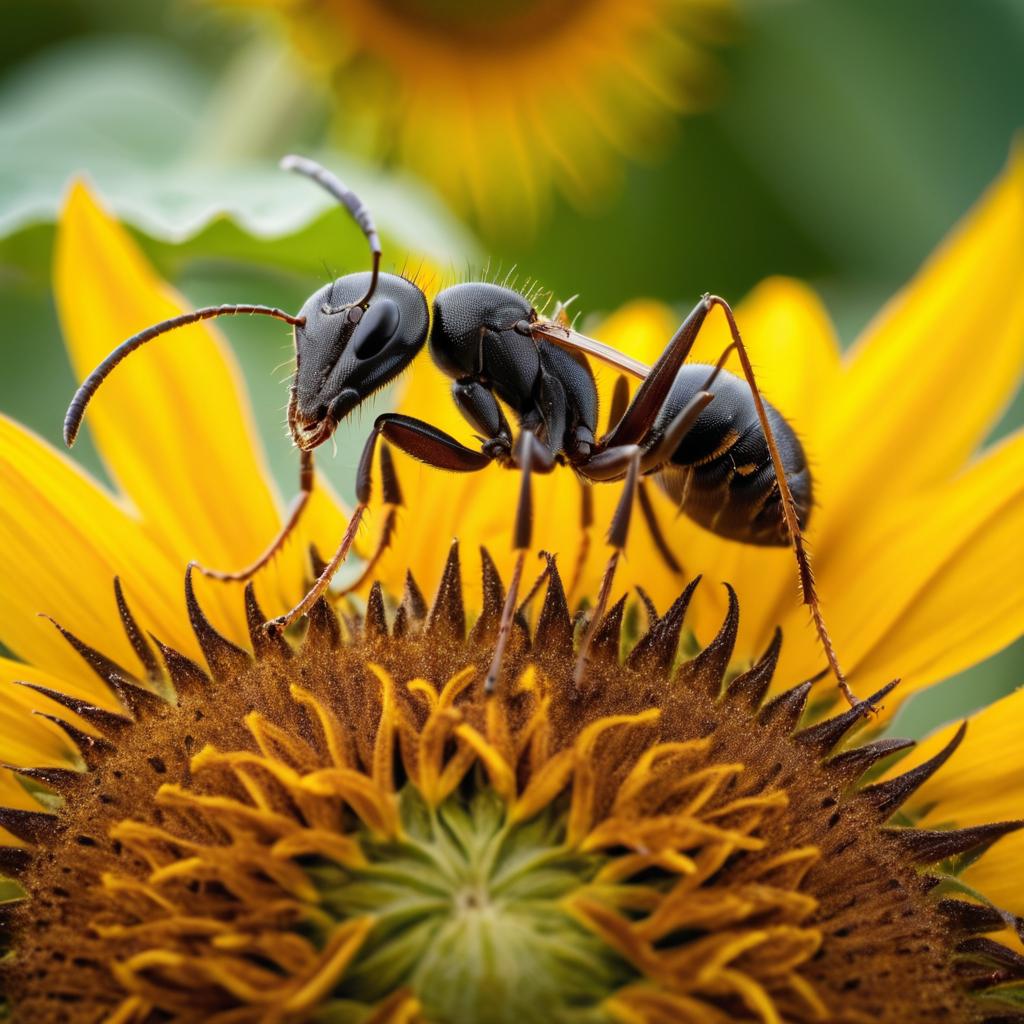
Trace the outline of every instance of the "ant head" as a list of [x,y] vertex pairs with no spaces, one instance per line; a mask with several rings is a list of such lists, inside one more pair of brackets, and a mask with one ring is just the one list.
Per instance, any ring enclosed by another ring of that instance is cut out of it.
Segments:
[[426,341],[429,319],[426,299],[418,287],[402,277],[381,273],[368,302],[361,302],[371,283],[370,272],[345,275],[312,295],[300,311],[305,323],[295,327],[297,366],[289,409],[289,426],[297,446],[308,451],[327,440],[348,413],[402,372]]
[[290,398],[288,418],[293,440],[306,452],[327,440],[345,415],[402,371],[425,343],[429,320],[426,300],[419,288],[403,278],[380,273],[381,243],[370,212],[361,199],[325,168],[305,157],[287,156],[281,166],[312,179],[342,204],[365,236],[371,252],[371,272],[346,275],[312,295],[297,317],[275,308],[244,304],[206,307],[171,318],[137,333],[113,350],[79,387],[65,416],[64,433],[66,444],[73,445],[89,402],[115,367],[134,351],[158,337],[185,325],[226,315],[258,314],[282,320],[295,327],[297,367]]

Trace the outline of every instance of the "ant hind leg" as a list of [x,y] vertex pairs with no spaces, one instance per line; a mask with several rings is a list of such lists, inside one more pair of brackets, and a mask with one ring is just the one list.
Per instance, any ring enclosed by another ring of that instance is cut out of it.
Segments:
[[[861,701],[851,689],[840,665],[829,633],[826,627],[819,599],[817,595],[812,567],[801,533],[796,507],[773,432],[758,388],[750,359],[731,308],[725,299],[709,294],[704,298],[709,308],[720,306],[727,320],[732,340],[730,348],[735,348],[768,446],[780,492],[784,521],[797,564],[803,603],[809,607],[814,625],[831,670],[843,695],[852,707],[863,706],[868,713],[878,710],[869,702]],[[718,360],[721,367],[729,350]]]

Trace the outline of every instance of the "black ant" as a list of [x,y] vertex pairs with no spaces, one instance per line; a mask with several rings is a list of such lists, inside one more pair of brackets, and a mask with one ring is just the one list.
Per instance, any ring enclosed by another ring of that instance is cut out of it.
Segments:
[[[300,455],[300,493],[277,537],[255,563],[238,572],[201,571],[218,580],[246,581],[271,560],[297,523],[313,489],[313,452],[351,411],[402,372],[426,343],[439,369],[452,378],[452,398],[482,440],[480,449],[469,448],[425,421],[393,413],[378,416],[361,455],[356,480],[357,504],[337,551],[301,602],[265,627],[276,633],[295,623],[324,594],[348,554],[369,501],[375,451],[379,440],[383,495],[388,514],[378,547],[359,579],[365,579],[389,542],[401,494],[387,442],[432,467],[470,473],[496,462],[523,474],[512,537],[516,560],[485,688],[496,688],[532,531],[530,473],[548,473],[557,465],[570,465],[584,484],[582,527],[590,526],[589,482],[625,481],[608,535],[611,551],[592,616],[581,641],[575,678],[582,683],[592,638],[604,613],[636,499],[665,558],[676,571],[642,481],[650,475],[692,520],[721,536],[752,545],[793,546],[804,604],[808,605],[831,671],[850,705],[859,705],[843,674],[824,623],[802,534],[812,506],[812,479],[801,443],[783,416],[763,399],[732,311],[725,299],[704,294],[651,368],[573,329],[563,316],[543,320],[524,295],[493,283],[460,283],[438,293],[431,316],[423,291],[407,279],[380,271],[381,243],[368,207],[333,175],[311,160],[289,155],[281,166],[313,179],[344,205],[366,236],[372,255],[372,270],[343,276],[311,295],[298,315],[259,305],[224,305],[200,309],[159,323],[122,342],[87,378],[72,399],[64,424],[64,441],[72,446],[88,403],[112,368],[132,352],[159,335],[188,324],[222,315],[261,314],[293,324],[297,364],[288,407],[288,425]],[[597,438],[597,390],[586,356],[597,358],[643,381],[630,402],[624,376],[617,381],[607,434]],[[684,364],[702,324],[715,306],[724,312],[733,339],[714,366]],[[739,357],[745,381],[722,368],[733,350]],[[518,433],[508,424],[503,405],[518,419]]]

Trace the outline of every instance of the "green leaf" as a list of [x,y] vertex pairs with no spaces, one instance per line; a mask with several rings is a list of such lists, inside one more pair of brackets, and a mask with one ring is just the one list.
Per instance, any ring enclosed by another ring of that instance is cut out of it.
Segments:
[[[148,40],[110,38],[80,42],[49,50],[7,79],[0,95],[0,147],[6,156],[0,175],[0,236],[56,219],[69,179],[85,175],[120,218],[160,241],[180,243],[206,231],[211,233],[214,251],[244,257],[250,241],[295,234],[336,208],[336,201],[312,184],[281,173],[273,160],[212,153],[200,113],[204,109],[207,81],[181,54]],[[472,245],[425,189],[405,179],[381,173],[332,152],[315,154],[369,201],[383,235],[397,241],[404,252],[425,253],[436,261],[462,260]],[[292,140],[282,132],[280,157]]]

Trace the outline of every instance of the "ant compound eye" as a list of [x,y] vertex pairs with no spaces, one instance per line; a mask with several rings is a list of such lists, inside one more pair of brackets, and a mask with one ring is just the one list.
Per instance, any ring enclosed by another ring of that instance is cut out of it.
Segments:
[[356,359],[365,360],[377,356],[394,337],[398,330],[401,318],[399,306],[390,299],[377,299],[366,311],[361,320],[353,342],[353,348]]

